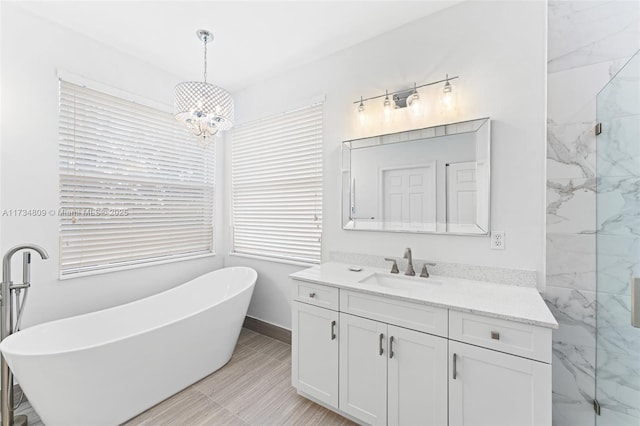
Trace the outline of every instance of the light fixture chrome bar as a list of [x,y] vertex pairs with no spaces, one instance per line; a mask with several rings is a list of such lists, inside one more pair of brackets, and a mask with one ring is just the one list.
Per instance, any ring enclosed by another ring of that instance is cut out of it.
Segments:
[[404,89],[393,92],[388,92],[384,94],[379,95],[367,98],[362,98],[359,100],[352,102],[355,104],[360,104],[360,103],[375,99],[382,98],[388,95],[392,95],[403,93],[415,89],[429,86],[447,82],[459,78],[459,76],[453,76],[455,77],[450,77],[440,80],[424,84],[417,86],[415,84],[413,89]]

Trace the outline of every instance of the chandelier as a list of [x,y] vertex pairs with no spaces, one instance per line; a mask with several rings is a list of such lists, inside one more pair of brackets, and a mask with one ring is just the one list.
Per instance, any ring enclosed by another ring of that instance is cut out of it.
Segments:
[[221,131],[228,130],[233,126],[234,112],[234,105],[233,100],[227,91],[217,86],[207,83],[207,43],[213,41],[213,35],[209,31],[201,29],[195,32],[204,45],[204,82],[188,81],[177,84],[175,88],[174,107],[174,112],[176,119],[192,131],[204,145],[208,142],[207,138],[215,137]]

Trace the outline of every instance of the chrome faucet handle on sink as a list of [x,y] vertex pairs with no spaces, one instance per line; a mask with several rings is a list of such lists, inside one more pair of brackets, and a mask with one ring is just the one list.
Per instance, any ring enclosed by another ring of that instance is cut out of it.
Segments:
[[390,272],[390,273],[394,274],[398,274],[399,272],[396,259],[392,258],[386,258],[383,260],[393,262],[392,268]]
[[422,271],[421,272],[420,277],[429,278],[430,275],[427,269],[427,266],[436,266],[436,263],[426,262],[423,265]]

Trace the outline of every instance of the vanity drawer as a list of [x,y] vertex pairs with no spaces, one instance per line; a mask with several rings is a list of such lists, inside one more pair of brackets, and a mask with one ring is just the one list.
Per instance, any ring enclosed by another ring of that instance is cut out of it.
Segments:
[[339,292],[338,288],[332,287],[301,281],[294,280],[294,300],[338,311],[339,303]]
[[439,336],[447,337],[447,328],[448,318],[446,309],[384,297],[347,290],[340,290],[340,311],[358,316],[376,320],[390,324],[428,333]]
[[491,349],[540,361],[547,363],[551,363],[551,329],[543,327],[463,312],[449,310],[449,339],[455,340]]

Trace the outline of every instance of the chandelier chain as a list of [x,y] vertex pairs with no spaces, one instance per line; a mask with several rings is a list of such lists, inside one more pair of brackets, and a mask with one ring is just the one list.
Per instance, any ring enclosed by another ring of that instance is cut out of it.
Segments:
[[205,37],[204,44],[204,81],[206,84],[207,80],[207,41]]

